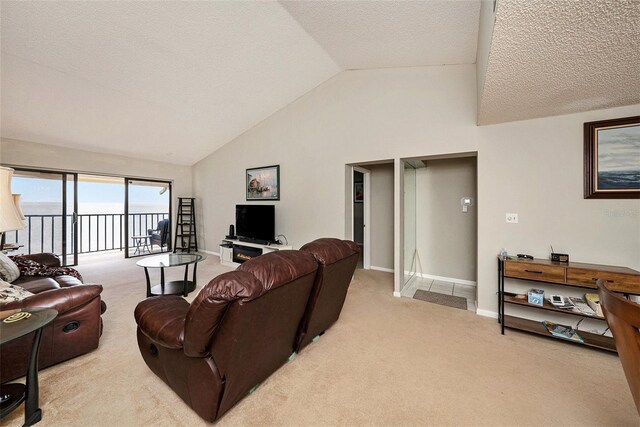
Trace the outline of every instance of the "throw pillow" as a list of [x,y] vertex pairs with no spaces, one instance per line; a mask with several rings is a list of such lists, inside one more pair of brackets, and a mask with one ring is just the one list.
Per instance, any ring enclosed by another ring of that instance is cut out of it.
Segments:
[[0,251],[0,280],[8,282],[12,282],[16,280],[20,276],[20,272],[18,266],[6,255]]
[[54,277],[65,275],[73,276],[82,282],[82,277],[78,271],[69,267],[53,267],[44,265],[39,263],[24,256],[19,255],[8,257],[16,264],[19,269],[20,275],[25,276],[31,276]]
[[34,294],[17,285],[13,285],[5,281],[0,280],[0,304],[8,303],[15,301],[20,301]]

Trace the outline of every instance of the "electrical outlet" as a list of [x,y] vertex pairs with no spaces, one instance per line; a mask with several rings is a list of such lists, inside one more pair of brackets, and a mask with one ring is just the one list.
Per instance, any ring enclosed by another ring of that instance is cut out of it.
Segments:
[[518,223],[518,214],[516,213],[506,213],[506,223]]

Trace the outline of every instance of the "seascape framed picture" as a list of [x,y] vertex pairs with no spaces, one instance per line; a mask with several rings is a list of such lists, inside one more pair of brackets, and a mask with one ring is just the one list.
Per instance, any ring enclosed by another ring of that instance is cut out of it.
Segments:
[[259,201],[263,200],[267,201],[280,200],[280,169],[279,165],[275,165],[271,166],[268,166],[256,168],[246,169],[246,201]]
[[361,182],[358,182],[354,183],[354,202],[358,203],[362,203],[364,200],[364,189],[363,185],[365,185]]
[[640,198],[640,116],[584,123],[584,198]]

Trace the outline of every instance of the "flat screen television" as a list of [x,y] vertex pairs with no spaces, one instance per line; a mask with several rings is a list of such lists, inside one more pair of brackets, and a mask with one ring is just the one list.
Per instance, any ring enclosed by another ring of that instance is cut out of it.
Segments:
[[246,240],[264,243],[270,243],[274,241],[275,237],[275,205],[236,205],[236,235],[241,240]]

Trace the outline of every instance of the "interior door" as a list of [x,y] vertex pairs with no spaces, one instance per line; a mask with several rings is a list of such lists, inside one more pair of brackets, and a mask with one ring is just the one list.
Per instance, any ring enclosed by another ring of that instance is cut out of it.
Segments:
[[125,257],[143,256],[155,253],[169,252],[171,248],[171,213],[172,187],[171,182],[167,181],[129,178],[125,178],[125,245]]
[[7,243],[15,243],[19,247],[10,255],[31,254],[45,252],[54,253],[60,257],[62,265],[66,266],[77,265],[77,174],[65,172],[34,170],[15,168],[12,181],[12,193],[21,195],[20,200],[21,209],[25,217],[25,228],[8,233],[6,237]]

